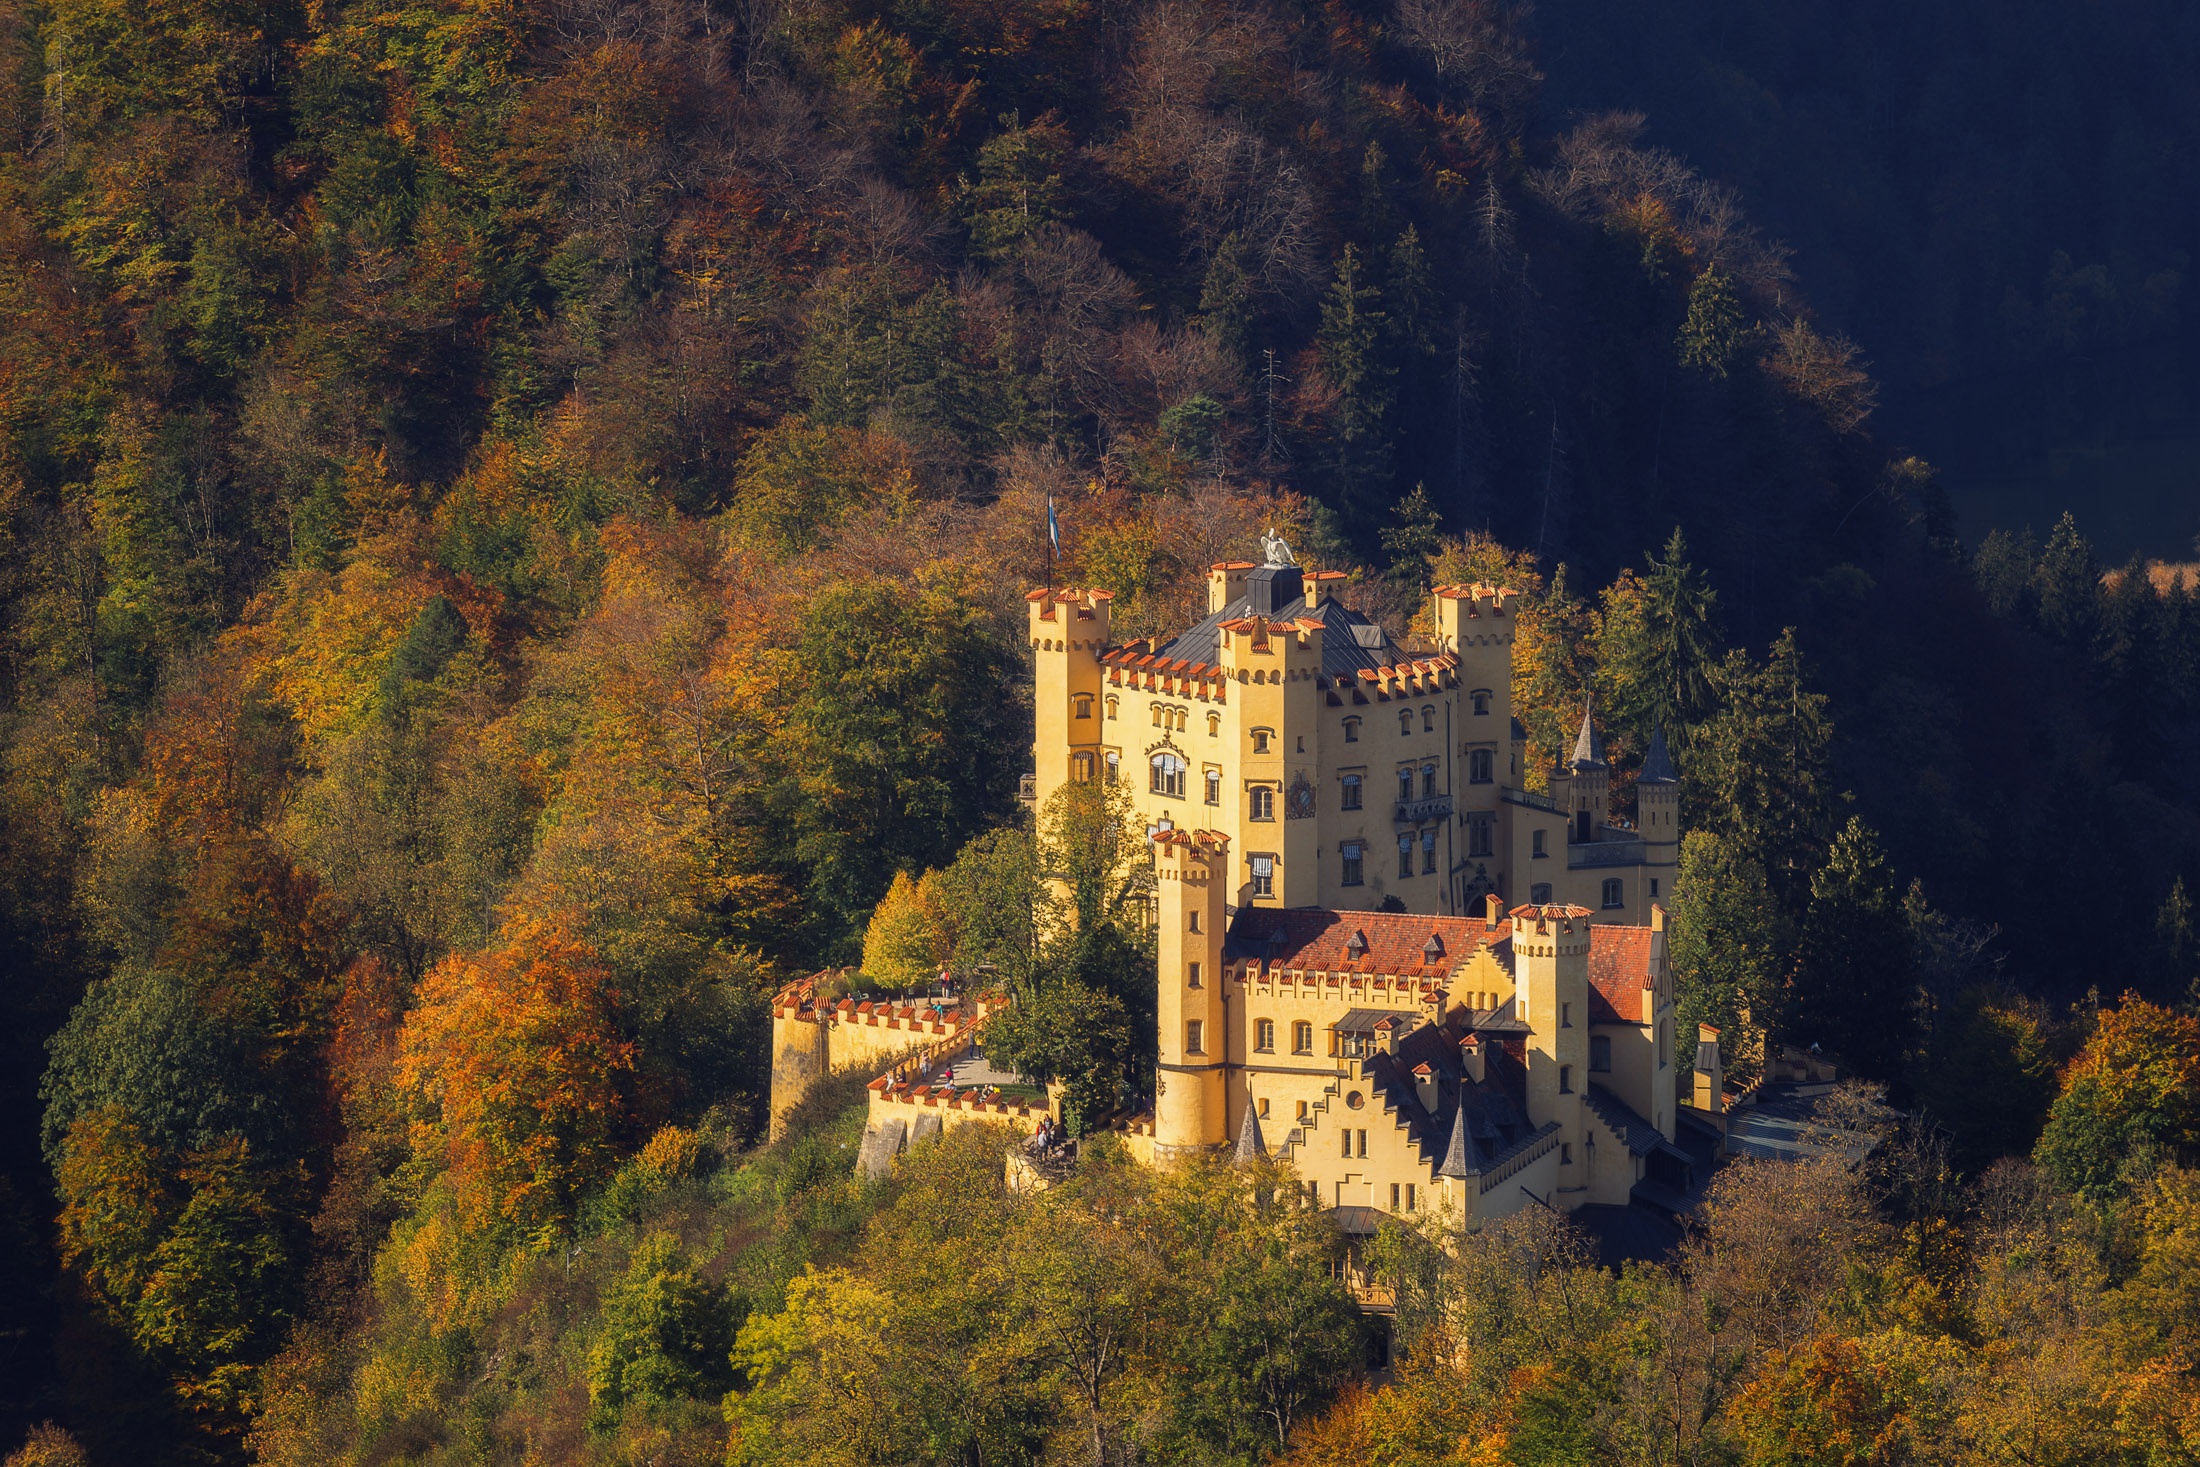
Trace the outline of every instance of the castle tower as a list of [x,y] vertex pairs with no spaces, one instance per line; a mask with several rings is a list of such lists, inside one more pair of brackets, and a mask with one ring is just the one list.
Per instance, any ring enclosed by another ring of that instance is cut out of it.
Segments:
[[1654,733],[1636,782],[1637,820],[1643,840],[1651,848],[1646,857],[1647,865],[1668,865],[1677,863],[1677,846],[1680,839],[1679,814],[1679,781],[1661,728]]
[[1040,805],[1067,780],[1095,778],[1102,769],[1102,676],[1098,655],[1109,643],[1112,591],[1037,590],[1027,594],[1029,635],[1034,658],[1035,733],[1033,771]]
[[1232,869],[1227,837],[1211,831],[1163,830],[1154,837],[1159,923],[1159,1036],[1155,1113],[1156,1154],[1165,1157],[1221,1147],[1228,1139],[1225,1079],[1228,1057],[1222,952],[1225,901]]
[[1298,603],[1303,592],[1299,568],[1264,566],[1248,574],[1245,590],[1254,610],[1221,624],[1218,654],[1231,701],[1237,705],[1231,721],[1239,788],[1223,791],[1224,801],[1236,801],[1241,844],[1230,893],[1233,905],[1308,906],[1319,903],[1319,821],[1322,696],[1316,683],[1323,659],[1323,623],[1309,616],[1275,620],[1262,607],[1280,611]]
[[1593,705],[1585,701],[1584,718],[1568,768],[1571,823],[1570,839],[1577,843],[1595,840],[1598,829],[1609,816],[1609,767],[1606,761],[1603,740],[1593,721]]
[[1461,860],[1450,896],[1456,910],[1472,910],[1475,897],[1495,890],[1505,873],[1500,834],[1504,819],[1502,791],[1522,784],[1518,752],[1512,736],[1511,665],[1513,649],[1516,593],[1506,587],[1441,585],[1432,592],[1432,621],[1438,646],[1457,657],[1458,695],[1452,700],[1447,752],[1456,760],[1450,784],[1456,819],[1456,854]]
[[[1527,1107],[1531,1123],[1539,1127],[1556,1120],[1561,1126],[1561,1141],[1579,1153],[1582,1131],[1582,1096],[1587,1084],[1589,1017],[1587,965],[1591,942],[1591,912],[1585,907],[1553,904],[1520,906],[1511,912],[1511,944],[1516,991],[1526,999],[1525,1019],[1531,1030],[1527,1043]],[[1586,1165],[1573,1174],[1561,1168],[1561,1189],[1586,1183]]]

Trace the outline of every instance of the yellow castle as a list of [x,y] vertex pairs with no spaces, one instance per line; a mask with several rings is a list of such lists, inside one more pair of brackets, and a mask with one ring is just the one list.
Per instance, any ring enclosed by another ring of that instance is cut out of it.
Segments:
[[1040,804],[1067,780],[1107,779],[1125,786],[1149,830],[1198,827],[1228,835],[1233,853],[1226,906],[1399,910],[1473,916],[1492,893],[1512,904],[1585,906],[1607,923],[1646,924],[1652,905],[1669,898],[1679,847],[1678,782],[1661,735],[1654,737],[1635,785],[1637,822],[1613,814],[1603,740],[1587,712],[1571,759],[1542,794],[1525,787],[1526,739],[1510,701],[1515,592],[1485,585],[1436,587],[1427,645],[1405,646],[1331,594],[1342,573],[1301,570],[1279,538],[1269,537],[1265,564],[1223,563],[1210,570],[1208,617],[1169,640],[1111,641],[1109,591],[1053,589],[1029,593],[1028,622],[1035,667],[1034,797]]
[[[1405,646],[1330,594],[1341,575],[1303,570],[1272,536],[1263,563],[1213,566],[1207,618],[1171,639],[1114,644],[1107,590],[1040,590],[1027,598],[1035,673],[1035,802],[1069,781],[1104,780],[1126,787],[1153,845],[1159,963],[1154,1110],[1113,1128],[1134,1154],[1150,1161],[1227,1148],[1284,1159],[1349,1233],[1370,1233],[1382,1217],[1442,1213],[1471,1224],[1531,1205],[1682,1211],[1719,1150],[1723,1106],[1717,1031],[1703,1028],[1687,1088],[1673,1068],[1675,1022],[1663,907],[1678,859],[1678,782],[1661,737],[1654,738],[1636,783],[1637,822],[1614,816],[1602,741],[1591,716],[1546,796],[1524,787],[1525,737],[1510,708],[1514,592],[1484,585],[1435,588],[1428,642]],[[850,1053],[900,1058],[872,1084],[861,1166],[875,1175],[922,1138],[969,1122],[1029,1127],[1053,1108],[1046,1098],[949,1082],[976,1045],[978,1025],[803,1004],[791,993],[775,1015],[775,1114],[797,1081]]]

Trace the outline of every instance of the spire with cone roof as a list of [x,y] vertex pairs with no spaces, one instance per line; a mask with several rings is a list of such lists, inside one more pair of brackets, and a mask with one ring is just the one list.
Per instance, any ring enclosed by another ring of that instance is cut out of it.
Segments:
[[1669,754],[1668,747],[1663,732],[1660,728],[1655,730],[1638,777],[1638,783],[1672,784],[1678,782],[1678,776]]
[[1593,723],[1593,698],[1585,698],[1584,716],[1570,766],[1575,769],[1601,769],[1606,767],[1603,739]]
[[1465,1115],[1465,1099],[1463,1092],[1457,1109],[1445,1159],[1438,1170],[1438,1175],[1446,1178],[1463,1179],[1475,1175],[1477,1170],[1470,1161],[1472,1154],[1468,1125]]
[[1242,1166],[1265,1156],[1266,1151],[1257,1113],[1257,1105],[1248,1095],[1243,1124],[1234,1155],[1234,1161]]

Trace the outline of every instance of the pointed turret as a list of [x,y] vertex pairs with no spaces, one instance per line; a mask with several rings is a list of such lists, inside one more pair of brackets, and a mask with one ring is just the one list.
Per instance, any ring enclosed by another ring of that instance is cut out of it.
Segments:
[[1465,1109],[1464,1093],[1461,1102],[1455,1114],[1455,1123],[1452,1130],[1446,1156],[1438,1171],[1439,1176],[1455,1179],[1465,1179],[1477,1173],[1470,1159],[1473,1155]]
[[1638,784],[1673,784],[1678,782],[1677,773],[1670,757],[1664,734],[1662,728],[1655,730],[1638,777]]
[[1578,770],[1607,768],[1603,740],[1593,721],[1593,700],[1585,700],[1584,716],[1571,761],[1571,768]]
[[1265,1145],[1259,1123],[1256,1103],[1248,1096],[1244,1120],[1233,1160],[1240,1165],[1245,1165],[1266,1155]]

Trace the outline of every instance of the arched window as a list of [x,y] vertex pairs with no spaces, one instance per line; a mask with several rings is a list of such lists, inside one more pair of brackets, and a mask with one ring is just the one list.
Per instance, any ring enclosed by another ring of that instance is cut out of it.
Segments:
[[1219,713],[1210,711],[1206,716],[1208,733],[1212,737],[1218,736],[1221,717]]
[[1162,726],[1166,715],[1161,705],[1156,704],[1151,706],[1151,719],[1153,726],[1158,727]]
[[1350,743],[1359,741],[1361,719],[1357,717],[1348,717],[1343,721],[1344,741]]
[[1258,786],[1249,791],[1249,819],[1256,821],[1270,821],[1274,819],[1274,789],[1264,786]]
[[1433,761],[1422,765],[1422,794],[1424,799],[1434,798],[1437,794],[1437,766]]
[[1175,753],[1164,752],[1153,755],[1150,764],[1150,792],[1182,799],[1184,794],[1186,762]]
[[1423,874],[1434,874],[1437,868],[1436,846],[1437,842],[1437,831],[1433,827],[1423,831],[1422,836],[1423,862]]
[[1409,766],[1399,769],[1398,774],[1398,798],[1402,801],[1410,801],[1413,797],[1413,769]]
[[1423,732],[1434,732],[1434,706],[1425,706],[1422,711]]
[[1105,782],[1111,786],[1119,783],[1120,773],[1120,754],[1114,751],[1109,751],[1105,756]]
[[1119,699],[1112,694],[1105,698],[1105,719],[1114,720],[1118,718],[1119,706]]
[[1413,858],[1414,839],[1411,832],[1398,837],[1399,868],[1398,873],[1401,878],[1409,878],[1414,875]]
[[1604,880],[1602,887],[1602,906],[1608,909],[1624,907],[1625,902],[1623,881],[1617,877]]
[[1341,784],[1342,788],[1340,808],[1346,810],[1357,810],[1362,808],[1362,777],[1357,774],[1342,775]]
[[1472,750],[1469,755],[1470,775],[1470,782],[1476,784],[1487,784],[1493,782],[1493,771],[1494,757],[1492,751],[1484,749]]
[[1486,716],[1490,713],[1491,693],[1486,690],[1476,690],[1470,695],[1472,712],[1477,716]]
[[1412,722],[1412,711],[1408,709],[1402,709],[1399,715],[1401,736],[1410,736],[1413,731]]
[[1093,706],[1093,697],[1089,694],[1076,694],[1073,699],[1073,714],[1076,719],[1088,719],[1092,716]]
[[1094,770],[1094,756],[1088,752],[1082,752],[1075,755],[1073,761],[1074,778],[1079,782],[1088,782],[1092,779]]
[[1205,803],[1212,806],[1219,806],[1221,799],[1222,774],[1219,770],[1210,768],[1205,771]]

